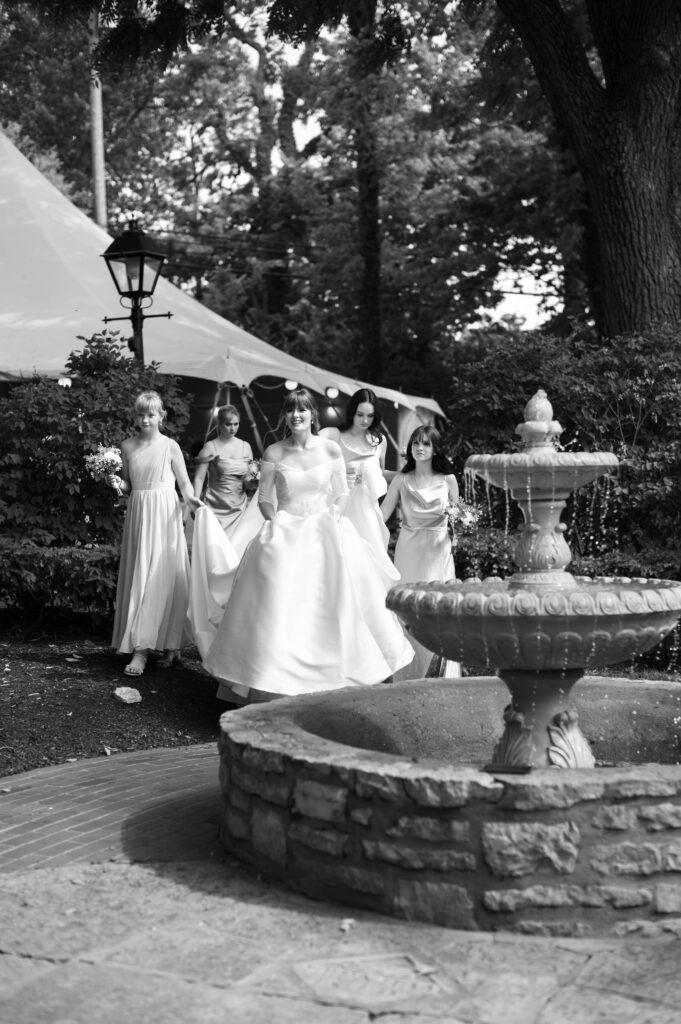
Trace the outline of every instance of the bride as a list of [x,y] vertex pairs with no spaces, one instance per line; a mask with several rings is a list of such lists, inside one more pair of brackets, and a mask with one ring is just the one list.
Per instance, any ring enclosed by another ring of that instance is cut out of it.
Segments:
[[[335,442],[318,436],[318,416],[314,399],[306,389],[298,388],[285,398],[282,414],[286,437],[265,450],[261,463],[259,507],[266,522],[246,550],[235,574],[221,619],[210,642],[204,642],[203,663],[208,672],[221,681],[217,697],[232,703],[381,683],[411,661],[414,653],[395,616],[385,608],[386,581],[367,552],[366,544],[342,512],[349,495],[342,453]],[[201,515],[211,515],[204,509],[197,511],[197,526]]]

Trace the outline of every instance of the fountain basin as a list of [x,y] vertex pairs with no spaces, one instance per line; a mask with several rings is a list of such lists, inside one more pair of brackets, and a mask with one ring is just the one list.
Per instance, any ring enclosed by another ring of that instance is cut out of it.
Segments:
[[399,584],[390,590],[386,604],[400,617],[409,632],[426,647],[452,660],[507,669],[560,670],[595,668],[627,661],[658,644],[675,625],[681,608],[681,582],[619,577],[576,577],[560,573],[568,579],[568,585],[515,586],[514,581],[492,578],[460,582]]
[[221,839],[230,852],[258,871],[316,897],[456,928],[581,936],[681,933],[681,758],[678,731],[681,720],[681,684],[591,678],[577,684],[582,726],[603,768],[572,770],[539,769],[527,774],[487,773],[480,769],[501,728],[500,714],[508,697],[505,686],[495,677],[457,680],[423,680],[277,701],[225,713],[221,719],[220,755],[223,798]]

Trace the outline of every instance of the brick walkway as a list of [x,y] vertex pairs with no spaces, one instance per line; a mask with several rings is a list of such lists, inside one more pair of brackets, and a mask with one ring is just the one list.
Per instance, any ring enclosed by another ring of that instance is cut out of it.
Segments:
[[204,745],[119,754],[45,768],[0,779],[0,872],[115,860],[138,861],[152,860],[161,861],[204,860],[222,855],[216,836],[220,804],[217,744]]
[[258,1024],[369,1024],[373,1020],[420,1024],[677,1024],[681,999],[678,940],[582,940],[453,931],[314,902],[247,875],[224,854],[215,837],[221,802],[216,744],[96,757],[0,779],[0,917],[3,923],[0,956],[0,1021],[4,1024],[121,1024],[205,1024],[209,1021],[247,1021]]

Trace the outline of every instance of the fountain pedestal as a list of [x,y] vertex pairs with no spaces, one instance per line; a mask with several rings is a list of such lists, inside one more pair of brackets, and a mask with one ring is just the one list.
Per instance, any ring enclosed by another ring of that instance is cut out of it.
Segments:
[[579,727],[577,710],[569,704],[570,691],[583,675],[582,670],[525,672],[501,669],[498,674],[510,691],[511,702],[504,711],[505,730],[495,748],[491,762],[485,769],[494,772],[531,770],[538,767],[591,768],[595,766],[595,759],[588,743]]

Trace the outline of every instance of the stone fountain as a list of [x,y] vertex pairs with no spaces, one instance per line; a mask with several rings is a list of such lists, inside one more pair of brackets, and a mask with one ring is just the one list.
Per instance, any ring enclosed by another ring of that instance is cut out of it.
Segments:
[[398,585],[387,599],[413,636],[433,650],[470,665],[489,664],[499,675],[446,679],[422,679],[273,701],[222,714],[220,725],[221,839],[229,852],[261,873],[318,898],[461,929],[511,930],[527,934],[572,936],[681,934],[681,683],[583,676],[585,669],[623,661],[654,645],[671,630],[681,611],[681,583],[641,579],[573,577],[567,570],[571,557],[559,516],[571,491],[617,469],[612,454],[559,452],[553,442],[560,432],[545,394],[539,391],[526,407],[519,452],[472,457],[466,471],[510,492],[523,509],[524,523],[516,550],[517,571],[511,578]]
[[572,558],[560,517],[570,493],[616,470],[619,462],[612,453],[558,451],[555,442],[562,431],[544,391],[539,390],[524,408],[524,422],[515,429],[522,440],[522,450],[508,454],[474,455],[467,460],[466,472],[510,493],[520,506],[525,520],[515,550],[516,571],[508,581],[495,578],[450,584],[403,584],[392,589],[387,605],[399,615],[409,632],[428,648],[463,664],[491,665],[510,690],[511,701],[504,711],[505,730],[494,750],[490,770],[523,771],[538,767],[590,768],[596,761],[579,727],[577,710],[570,702],[570,692],[586,670],[625,662],[658,644],[674,626],[681,610],[681,583],[647,579],[575,577],[566,570]]

